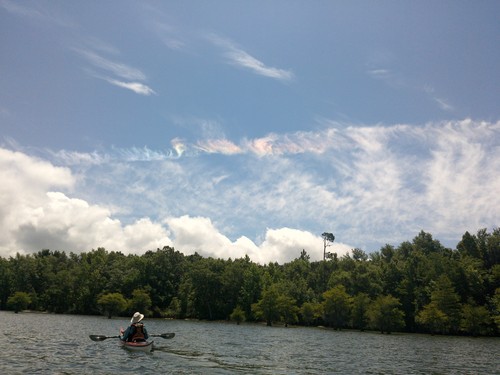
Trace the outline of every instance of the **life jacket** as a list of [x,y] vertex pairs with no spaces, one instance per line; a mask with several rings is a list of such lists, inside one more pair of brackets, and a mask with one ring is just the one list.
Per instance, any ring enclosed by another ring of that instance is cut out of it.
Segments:
[[145,341],[144,326],[144,324],[140,323],[134,323],[133,325],[132,323],[133,331],[133,332],[129,337],[128,341],[136,342],[137,341]]

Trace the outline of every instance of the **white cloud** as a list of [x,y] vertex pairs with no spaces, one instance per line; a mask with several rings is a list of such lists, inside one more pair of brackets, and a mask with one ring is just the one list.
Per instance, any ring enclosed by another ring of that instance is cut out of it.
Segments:
[[64,164],[69,166],[74,165],[96,165],[101,164],[109,160],[109,155],[102,155],[95,151],[89,153],[72,151],[64,150],[60,150],[56,152],[49,152],[54,158],[60,160]]
[[225,50],[224,54],[228,59],[230,63],[250,70],[257,74],[268,77],[284,81],[288,81],[294,78],[293,74],[290,70],[286,70],[267,66],[264,63],[238,47],[231,41],[214,34],[207,35],[209,41]]
[[148,219],[141,219],[132,224],[124,226],[119,220],[112,218],[110,210],[104,207],[89,204],[84,200],[68,197],[65,193],[50,191],[59,188],[70,192],[74,187],[76,180],[69,169],[54,166],[48,162],[16,152],[0,148],[0,178],[8,183],[0,184],[0,218],[3,234],[0,238],[0,256],[8,256],[20,252],[32,252],[46,248],[79,252],[102,246],[112,250],[131,251],[138,252],[170,244],[167,231],[157,223],[153,223]]
[[[271,229],[266,230],[264,241],[259,246],[245,236],[240,237],[234,242],[222,234],[213,224],[210,219],[202,217],[190,217],[186,215],[181,217],[167,220],[168,225],[174,236],[174,247],[186,254],[197,252],[204,256],[208,256],[220,258],[240,258],[248,255],[252,260],[262,264],[273,262],[283,263],[297,258],[303,249],[307,251],[313,260],[318,260],[322,257],[323,239],[308,232],[289,228]],[[344,244],[335,244],[328,250],[332,252],[337,252],[339,256],[344,255],[352,248]]]
[[102,69],[106,71],[124,79],[133,80],[137,80],[142,81],[146,79],[146,77],[144,73],[138,69],[134,68],[122,63],[112,61],[101,56],[95,52],[90,50],[78,49],[74,49],[82,56],[93,65],[98,68]]
[[[0,239],[0,256],[13,256],[16,252],[25,253],[35,252],[45,248],[75,252],[88,251],[100,247],[126,253],[141,253],[165,246],[172,246],[188,255],[196,251],[206,256],[225,258],[240,258],[248,254],[252,260],[263,263],[274,261],[285,262],[298,257],[302,249],[313,251],[319,249],[322,243],[322,239],[307,232],[287,228],[267,230],[263,243],[258,245],[244,235],[233,242],[218,230],[209,218],[184,216],[167,219],[163,225],[148,218],[141,218],[128,225],[113,217],[112,211],[108,208],[98,205],[93,205],[82,199],[72,198],[65,193],[50,190],[58,187],[70,191],[76,182],[69,169],[57,167],[47,162],[19,153],[0,148],[0,179],[11,182],[2,186],[0,193],[2,200],[0,206],[1,217],[5,235]],[[68,153],[52,153],[71,163],[82,159],[86,165],[88,159],[79,155],[68,157]],[[344,248],[340,245],[339,250],[343,252]]]
[[[89,69],[85,69],[88,74],[96,78],[101,79],[115,86],[130,90],[137,94],[146,96],[155,95],[156,93],[151,87],[141,82],[146,80],[145,74],[140,70],[122,63],[112,61],[100,55],[94,51],[86,49],[76,48],[74,50],[82,56],[95,67],[108,73],[103,74],[97,73]],[[109,53],[118,53],[112,47],[98,41],[90,41],[94,44],[94,48],[105,50]],[[112,78],[107,76],[109,73],[122,79]]]
[[1,6],[10,13],[22,16],[36,18],[44,18],[43,14],[38,10],[36,9],[20,5],[19,3],[7,0],[2,0],[0,3]]
[[431,152],[432,158],[427,162],[423,177],[427,188],[426,195],[428,206],[435,209],[434,219],[435,225],[441,231],[445,231],[451,224],[462,229],[469,223],[478,227],[484,226],[486,218],[490,225],[498,225],[500,201],[500,149],[498,145],[500,124],[475,123],[470,120],[466,120],[458,123],[446,123],[440,128],[435,130],[434,146]]
[[251,70],[260,75],[281,80],[289,80],[293,78],[293,73],[290,71],[267,66],[262,62],[244,51],[239,49],[234,48],[230,51],[226,52],[226,55],[235,65],[250,69]]
[[371,69],[373,70],[369,70],[368,73],[371,77],[378,79],[389,79],[391,76],[391,71],[387,69]]
[[207,153],[218,153],[226,155],[229,155],[242,153],[242,149],[230,141],[226,139],[209,139],[207,140],[199,141],[195,147]]
[[151,25],[158,36],[167,47],[173,50],[181,50],[186,46],[186,42],[182,38],[177,35],[178,33],[176,29],[172,25],[161,22],[152,22]]
[[439,105],[440,108],[446,111],[453,111],[454,109],[454,107],[446,100],[442,98],[434,97],[435,102]]
[[128,89],[138,94],[148,96],[154,94],[156,94],[155,91],[146,85],[139,82],[124,82],[112,79],[107,79],[108,82],[116,86]]
[[[76,172],[24,154],[0,149],[0,178],[10,183],[0,186],[0,216],[5,234],[0,240],[1,255],[22,249],[33,251],[46,247],[79,250],[103,246],[111,250],[144,251],[170,244],[186,253],[198,251],[207,256],[236,258],[246,255],[259,262],[292,260],[304,249],[316,260],[322,256],[321,232],[327,231],[335,234],[340,248],[328,249],[341,253],[354,246],[373,252],[386,243],[396,244],[414,237],[421,229],[429,232],[442,241],[458,241],[464,232],[498,226],[500,207],[500,123],[465,121],[432,123],[421,126],[400,125],[328,128],[314,132],[268,135],[257,153],[254,149],[259,142],[244,139],[237,145],[224,139],[205,141],[205,151],[223,153],[223,158],[204,157],[204,152],[188,153],[190,145],[180,140],[172,140],[173,149],[166,152],[143,149],[111,149],[106,155],[63,152],[51,153],[48,157],[70,166]],[[236,157],[227,149],[239,150]]]
[[[262,264],[267,259],[273,259],[279,263],[283,263],[298,257],[302,249],[306,250],[313,260],[319,260],[322,258],[323,240],[321,236],[315,236],[309,232],[288,228],[283,228],[279,229],[269,229],[267,230],[265,239],[260,248],[260,256]],[[352,248],[342,243],[334,243],[333,246],[329,247],[328,251],[337,253],[340,257],[349,252]]]
[[[54,9],[48,10],[44,7],[41,6],[37,7],[38,4],[35,2],[26,2],[21,5],[21,2],[18,2],[6,0],[0,0],[0,6],[10,13],[15,15],[42,21],[46,21],[53,24],[65,27],[74,27],[75,25],[73,21],[69,19],[66,15],[62,14],[58,14]],[[29,4],[31,6],[25,6]]]

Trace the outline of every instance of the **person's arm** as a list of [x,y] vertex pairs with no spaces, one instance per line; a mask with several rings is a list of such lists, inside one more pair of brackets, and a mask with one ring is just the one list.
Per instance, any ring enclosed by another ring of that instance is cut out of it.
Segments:
[[148,339],[149,337],[147,330],[145,326],[143,326],[143,330],[145,339]]
[[127,328],[123,334],[122,339],[126,341],[127,341],[128,338],[130,334],[131,328],[131,326],[127,327]]

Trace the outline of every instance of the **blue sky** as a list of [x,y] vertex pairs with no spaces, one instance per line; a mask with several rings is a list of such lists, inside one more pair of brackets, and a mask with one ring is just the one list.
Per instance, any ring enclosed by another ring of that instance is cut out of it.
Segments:
[[413,238],[422,229],[453,249],[465,231],[498,227],[500,216],[500,94],[499,1],[442,1],[338,1],[125,1],[85,2],[0,0],[0,176],[4,182],[0,188],[1,256],[34,252],[44,248],[77,252],[100,248],[138,254],[168,245],[187,254],[197,251],[206,256],[238,258],[247,254],[256,262],[294,260],[304,248],[314,260],[322,258],[322,232],[332,232],[337,238],[331,250],[343,254],[356,246],[369,252]]

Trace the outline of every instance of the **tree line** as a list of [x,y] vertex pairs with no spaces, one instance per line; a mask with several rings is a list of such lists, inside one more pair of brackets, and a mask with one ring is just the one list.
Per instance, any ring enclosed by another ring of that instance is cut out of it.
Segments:
[[387,245],[370,254],[358,248],[339,258],[335,252],[321,261],[311,261],[306,250],[298,251],[298,258],[285,264],[271,263],[263,265],[252,262],[248,256],[237,259],[204,258],[197,253],[187,256],[171,247],[149,251],[142,255],[127,255],[102,248],[79,254],[44,249],[37,253],[0,259],[0,309],[19,311],[26,309],[59,313],[120,315],[140,311],[151,317],[187,318],[212,320],[263,321],[269,325],[276,324],[322,325],[338,329],[373,329],[388,333],[398,331],[444,334],[500,335],[500,229],[496,228],[490,233],[484,228],[475,234],[465,233],[455,249],[446,248],[430,234],[422,231],[411,241],[406,241],[397,246]]

